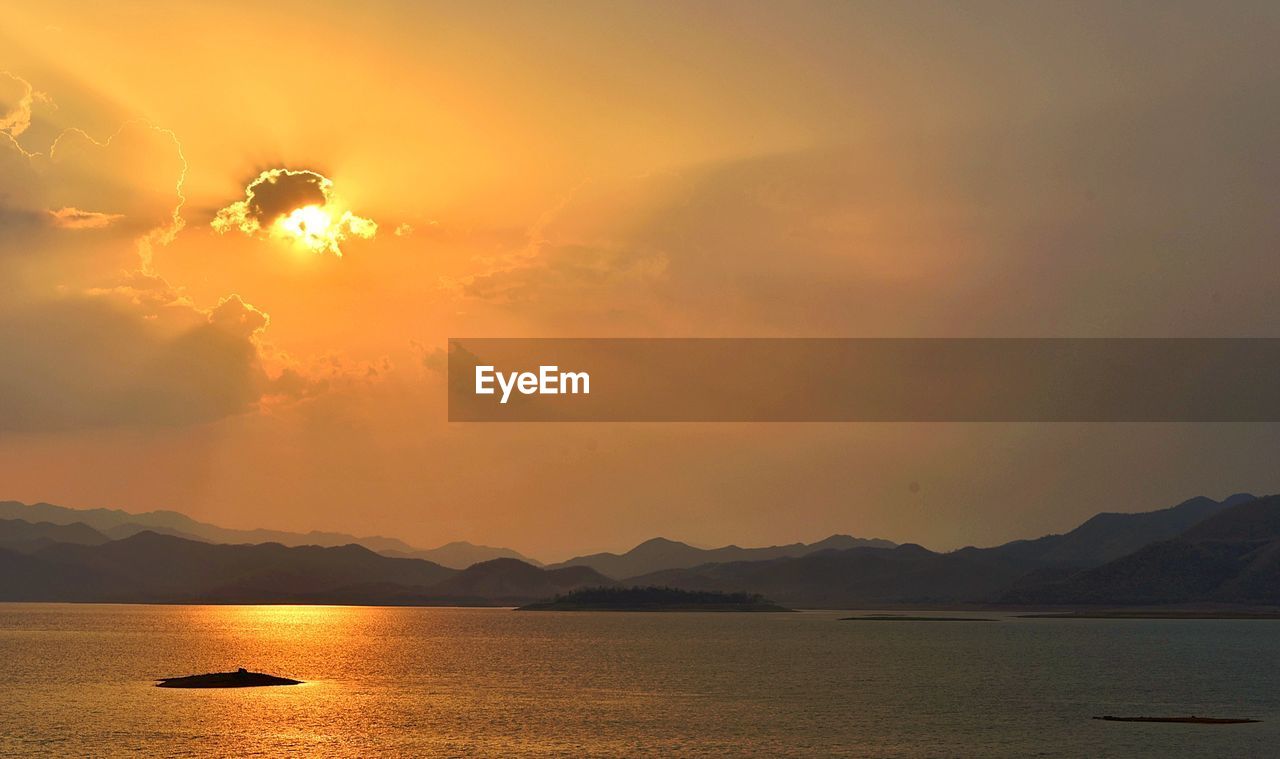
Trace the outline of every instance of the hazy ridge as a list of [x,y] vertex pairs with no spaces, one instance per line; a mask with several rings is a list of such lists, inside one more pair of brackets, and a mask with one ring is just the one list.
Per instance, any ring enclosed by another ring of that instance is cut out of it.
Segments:
[[497,558],[515,558],[536,565],[541,564],[510,549],[475,545],[464,541],[455,541],[433,549],[416,548],[399,539],[381,536],[360,537],[345,533],[320,531],[296,532],[262,529],[232,529],[195,520],[179,512],[166,510],[132,513],[117,509],[75,509],[46,503],[26,504],[15,501],[0,501],[0,519],[17,519],[31,522],[40,521],[58,525],[81,523],[113,539],[121,539],[145,531],[212,543],[249,544],[273,542],[288,546],[314,545],[328,547],[355,544],[392,557],[423,559],[459,569],[481,561]]
[[[623,554],[599,554],[544,568],[508,555],[456,568],[418,557],[426,551],[389,549],[383,554],[353,541],[343,545],[287,545],[278,541],[219,543],[133,527],[158,520],[179,533],[228,534],[239,538],[273,531],[223,530],[171,512],[82,511],[47,505],[0,504],[0,515],[21,514],[40,521],[0,518],[0,600],[228,603],[467,604],[517,605],[584,588],[614,586],[658,586],[682,590],[761,594],[781,604],[805,607],[934,606],[982,604],[1055,605],[1280,604],[1280,496],[1259,498],[1240,493],[1219,501],[1199,496],[1167,509],[1132,514],[1100,513],[1068,533],[985,548],[966,548],[944,554],[916,545],[835,535],[819,543],[753,548],[701,549],[666,539],[650,540]],[[629,567],[662,566],[654,571],[624,574]]]

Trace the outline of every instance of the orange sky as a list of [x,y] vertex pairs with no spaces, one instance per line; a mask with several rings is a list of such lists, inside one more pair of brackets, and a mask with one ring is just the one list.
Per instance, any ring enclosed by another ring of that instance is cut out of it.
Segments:
[[[0,497],[139,510],[170,507],[219,524],[392,534],[425,546],[457,539],[510,546],[544,559],[627,546],[658,534],[703,544],[792,542],[844,531],[947,548],[1061,530],[1097,511],[1159,508],[1199,493],[1276,492],[1276,425],[447,425],[439,360],[447,336],[1275,336],[1277,102],[1276,7],[1242,2],[1223,8],[1138,4],[570,3],[550,4],[96,3],[52,1],[8,7],[0,17],[0,292]],[[332,181],[332,210],[375,222],[378,231],[341,240],[341,257],[272,236],[210,227],[262,170],[310,170]]]

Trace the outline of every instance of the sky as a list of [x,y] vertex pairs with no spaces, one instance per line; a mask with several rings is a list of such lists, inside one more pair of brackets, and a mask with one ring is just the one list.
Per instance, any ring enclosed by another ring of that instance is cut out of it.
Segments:
[[839,532],[948,549],[1064,530],[1096,512],[1160,509],[1193,496],[1280,492],[1280,424],[448,424],[442,363],[448,337],[825,336],[874,337],[1276,337],[1280,99],[1280,9],[1273,3],[428,3],[99,3],[47,0],[5,6],[0,22],[0,497],[84,507],[177,510],[221,525],[393,535],[425,548],[454,540],[508,546],[545,560],[629,547],[656,534],[704,545],[809,542]]

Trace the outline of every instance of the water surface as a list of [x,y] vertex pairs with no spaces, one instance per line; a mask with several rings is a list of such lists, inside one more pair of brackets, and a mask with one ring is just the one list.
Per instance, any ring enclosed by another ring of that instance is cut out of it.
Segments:
[[[786,614],[518,612],[498,609],[448,609],[0,604],[0,679],[5,689],[0,719],[0,755],[146,755],[483,756],[841,756],[874,757],[995,756],[1264,756],[1280,743],[1280,622],[1263,620],[1041,620],[1006,618],[978,624],[840,622],[838,611]],[[229,690],[169,690],[152,687],[154,678],[233,669],[239,666],[308,681],[302,686]],[[1089,720],[1093,714],[1246,716],[1264,719],[1262,724],[1217,726],[1108,723]]]

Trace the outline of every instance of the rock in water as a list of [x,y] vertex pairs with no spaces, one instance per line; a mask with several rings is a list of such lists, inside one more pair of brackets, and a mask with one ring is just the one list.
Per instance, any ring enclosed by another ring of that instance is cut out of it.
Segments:
[[243,668],[233,672],[213,673],[160,679],[157,683],[157,687],[168,688],[231,688],[294,685],[303,683],[301,681],[255,672],[250,672]]

